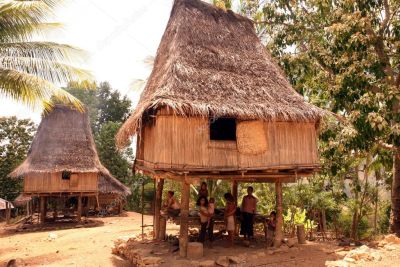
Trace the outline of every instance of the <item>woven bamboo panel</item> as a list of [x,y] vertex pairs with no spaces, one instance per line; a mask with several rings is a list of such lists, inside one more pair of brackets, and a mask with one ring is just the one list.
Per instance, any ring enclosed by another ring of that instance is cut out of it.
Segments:
[[243,121],[237,123],[237,129],[236,133],[237,137],[237,146],[239,153],[246,154],[256,155],[264,153],[268,148],[268,142],[265,129],[264,128],[264,123],[261,121]]

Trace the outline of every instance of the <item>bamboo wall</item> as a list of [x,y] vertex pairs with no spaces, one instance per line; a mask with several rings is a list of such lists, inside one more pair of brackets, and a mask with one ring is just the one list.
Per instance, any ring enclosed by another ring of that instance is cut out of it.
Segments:
[[69,180],[63,180],[61,171],[54,173],[37,173],[28,175],[24,177],[24,193],[46,193],[69,192],[98,192],[98,173],[72,173]]
[[207,118],[195,117],[187,118],[162,114],[157,116],[155,122],[151,125],[146,125],[142,133],[143,142],[142,155],[139,159],[144,159],[144,165],[150,168],[156,165],[159,167],[183,166],[187,168],[194,167],[198,168],[211,169],[231,168],[235,169],[246,168],[264,168],[269,166],[273,167],[286,166],[306,166],[318,164],[317,138],[315,123],[274,122],[263,122],[264,130],[267,140],[267,149],[264,153],[256,155],[243,154],[238,152],[236,141],[213,141],[209,140],[209,126]]

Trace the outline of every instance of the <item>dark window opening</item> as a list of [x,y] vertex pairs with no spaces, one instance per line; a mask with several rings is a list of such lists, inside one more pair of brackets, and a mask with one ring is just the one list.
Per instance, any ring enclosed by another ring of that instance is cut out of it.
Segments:
[[210,124],[210,140],[232,141],[236,141],[236,119],[234,118],[218,118],[216,119],[210,119],[209,126]]
[[63,171],[62,174],[62,179],[65,180],[70,180],[71,176],[71,172],[69,171]]

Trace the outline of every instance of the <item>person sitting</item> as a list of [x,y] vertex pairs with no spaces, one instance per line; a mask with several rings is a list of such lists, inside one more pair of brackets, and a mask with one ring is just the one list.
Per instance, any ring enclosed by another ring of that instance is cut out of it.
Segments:
[[249,240],[254,237],[254,232],[253,228],[255,216],[257,202],[257,198],[253,196],[253,191],[254,191],[253,187],[249,186],[247,190],[248,195],[244,196],[242,201],[241,212],[242,220],[241,225],[241,229],[240,234],[245,236],[244,237],[244,238]]
[[274,211],[273,210],[270,214],[269,218],[266,223],[265,230],[265,236],[267,243],[267,247],[269,247],[273,246],[274,239],[276,227],[276,212]]
[[171,217],[176,217],[179,215],[180,211],[180,205],[178,201],[174,198],[174,191],[168,191],[166,201],[164,202],[163,209],[162,211],[163,215],[167,215]]

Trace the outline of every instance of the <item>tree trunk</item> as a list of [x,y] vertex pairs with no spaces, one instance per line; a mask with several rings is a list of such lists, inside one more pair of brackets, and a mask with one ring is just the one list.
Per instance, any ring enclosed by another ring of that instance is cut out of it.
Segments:
[[[358,212],[358,207],[356,207],[353,214],[352,224],[351,235],[350,237],[355,240],[359,239],[358,238],[358,223],[359,219]],[[356,205],[358,205],[357,203]]]
[[326,213],[325,209],[321,209],[320,213],[321,215],[321,229],[323,236],[323,241],[325,241],[326,235],[327,226],[326,223],[327,225],[326,218]]
[[394,233],[398,236],[400,237],[400,151],[396,150],[393,157],[393,179],[392,183],[391,200],[391,210],[390,227],[390,231]]
[[380,174],[380,170],[376,170],[378,171],[375,171],[375,192],[374,201],[375,203],[374,208],[374,234],[376,234],[378,233],[377,220],[378,212],[379,194],[379,182],[381,178]]

